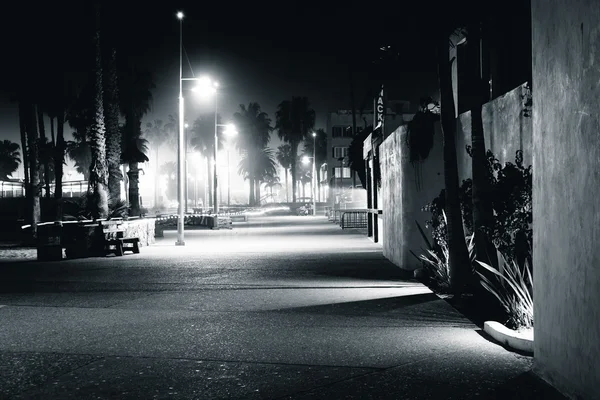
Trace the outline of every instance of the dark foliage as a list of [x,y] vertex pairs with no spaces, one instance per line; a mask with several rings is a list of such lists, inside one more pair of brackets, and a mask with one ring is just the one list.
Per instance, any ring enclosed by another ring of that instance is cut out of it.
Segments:
[[[521,266],[527,259],[531,264],[532,226],[532,167],[523,167],[523,154],[521,150],[516,151],[515,164],[508,162],[503,166],[488,149],[487,154],[487,163],[489,170],[492,205],[494,212],[494,226],[488,234],[497,249],[511,261],[515,261]],[[430,229],[435,242],[446,244],[447,230],[442,212],[445,205],[445,191],[441,190],[440,195],[422,209],[431,213],[431,218],[426,222],[426,227]],[[472,183],[471,178],[463,181],[460,190],[461,207],[465,229],[468,233],[472,233],[472,204],[471,197]],[[471,155],[471,148],[467,145],[467,152]]]

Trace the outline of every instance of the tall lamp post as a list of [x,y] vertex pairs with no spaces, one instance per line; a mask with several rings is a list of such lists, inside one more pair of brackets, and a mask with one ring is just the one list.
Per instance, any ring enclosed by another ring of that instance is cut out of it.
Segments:
[[189,126],[187,123],[184,123],[184,129],[185,129],[184,133],[185,153],[186,153],[185,158],[185,187],[184,185],[185,203],[184,214],[188,213],[189,188],[189,176],[188,159],[187,155],[189,146],[189,134],[188,130]]
[[179,46],[179,131],[177,143],[177,161],[178,165],[177,172],[177,178],[178,185],[177,189],[178,209],[177,236],[176,246],[185,246],[184,235],[184,207],[183,203],[184,191],[184,159],[185,155],[184,142],[184,109],[182,85],[183,78],[182,75],[182,55],[183,51],[182,36],[182,27],[184,15],[180,10],[176,15],[179,20],[180,25]]
[[313,215],[316,216],[316,185],[317,181],[316,174],[316,136],[317,136],[316,132],[312,132],[313,140],[313,166],[312,171],[313,185]]

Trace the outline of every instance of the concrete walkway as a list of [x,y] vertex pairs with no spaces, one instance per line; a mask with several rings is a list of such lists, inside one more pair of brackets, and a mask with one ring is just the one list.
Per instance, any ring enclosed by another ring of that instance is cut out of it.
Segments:
[[228,230],[186,231],[186,247],[174,247],[175,232],[166,231],[164,239],[135,255],[45,263],[31,262],[0,262],[0,399],[377,399],[562,398],[530,373],[531,358],[512,353],[482,336],[480,329],[416,281],[405,279],[399,270],[382,257],[381,246],[370,242],[362,233],[345,231],[321,217],[259,217]]

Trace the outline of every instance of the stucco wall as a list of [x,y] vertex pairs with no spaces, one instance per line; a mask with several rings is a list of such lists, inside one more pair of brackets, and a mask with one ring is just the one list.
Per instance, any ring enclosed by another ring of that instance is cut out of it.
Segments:
[[402,269],[412,270],[421,265],[409,251],[410,250],[420,255],[422,248],[426,247],[416,225],[415,220],[424,228],[428,213],[421,211],[422,207],[438,195],[444,185],[442,141],[440,130],[436,129],[433,147],[428,157],[421,165],[421,171],[420,175],[421,187],[417,189],[415,169],[409,160],[409,150],[406,144],[406,127],[402,126],[384,140],[380,147],[382,182],[380,194],[381,207],[383,211],[382,220],[382,243],[384,256]]
[[600,8],[596,0],[580,0],[576,2],[567,2],[560,0],[532,0],[533,88],[534,93],[533,116],[533,185],[535,341],[534,369],[541,376],[574,398],[598,399],[600,395],[600,238],[600,116]]
[[[522,97],[526,94],[525,83],[509,92],[485,104],[482,108],[482,116],[484,132],[485,147],[493,152],[502,164],[506,162],[515,162],[515,155],[517,150],[523,150],[524,162],[525,166],[532,165],[532,118],[523,113],[525,101]],[[471,160],[464,147],[471,144],[471,112],[465,112],[459,116],[457,130],[457,152],[460,181],[472,177]]]

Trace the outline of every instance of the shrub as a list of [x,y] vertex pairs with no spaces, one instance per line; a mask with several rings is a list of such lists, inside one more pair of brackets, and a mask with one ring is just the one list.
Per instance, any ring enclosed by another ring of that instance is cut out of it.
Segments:
[[508,261],[499,251],[499,257],[500,269],[499,271],[484,262],[477,261],[478,265],[492,274],[493,278],[488,278],[479,271],[476,271],[480,278],[480,282],[483,287],[498,299],[508,315],[507,326],[514,329],[533,327],[533,286],[531,264],[526,260],[521,268],[516,261],[512,260]]
[[[526,259],[531,265],[532,221],[532,167],[523,167],[523,154],[522,150],[516,151],[515,164],[508,162],[503,166],[490,150],[486,153],[490,180],[491,201],[494,212],[494,225],[488,234],[497,249],[504,254],[507,259],[516,260],[521,267]],[[447,245],[447,233],[446,224],[442,215],[445,205],[445,189],[422,209],[431,213],[431,217],[426,223],[426,227],[431,230],[433,238],[439,246]],[[473,232],[472,221],[472,179],[467,179],[462,182],[459,193],[464,227],[467,234]],[[471,156],[471,148],[467,145],[467,152]]]
[[[418,256],[413,252],[411,252],[422,264],[433,286],[440,292],[447,292],[450,288],[449,263],[449,249],[445,239],[436,245],[429,241],[425,232],[419,223],[415,221],[418,229],[424,241],[427,245],[427,249],[421,249],[423,253]],[[466,241],[472,267],[474,267],[475,255],[474,233],[466,236]],[[445,213],[442,209],[442,216],[444,223],[447,222]]]

